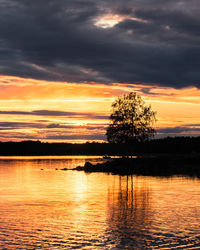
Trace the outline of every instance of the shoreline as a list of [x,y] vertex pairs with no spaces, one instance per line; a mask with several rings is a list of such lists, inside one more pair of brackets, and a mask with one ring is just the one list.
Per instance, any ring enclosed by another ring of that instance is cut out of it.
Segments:
[[[185,175],[191,176],[195,176],[200,177],[200,155],[162,155],[158,156],[151,157],[145,156],[146,157],[129,158],[125,158],[113,159],[109,160],[104,163],[91,164],[90,162],[86,162],[84,166],[79,166],[71,170],[84,171],[87,173],[98,172],[103,172],[115,174],[125,175],[138,174],[136,175],[159,176]],[[67,169],[61,169],[64,170],[69,170]]]

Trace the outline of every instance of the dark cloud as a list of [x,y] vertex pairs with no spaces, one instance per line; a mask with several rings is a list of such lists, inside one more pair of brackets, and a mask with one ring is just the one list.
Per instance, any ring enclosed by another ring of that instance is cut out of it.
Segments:
[[192,124],[187,124],[184,126],[195,127],[200,127],[200,124],[198,123],[194,123]]
[[[118,0],[114,1],[101,0],[97,1],[87,0],[41,0],[0,0],[1,7],[0,14],[0,70],[1,74],[15,75],[39,79],[78,82],[88,81],[109,83],[114,82],[155,84],[165,86],[171,86],[179,88],[190,85],[199,87],[200,73],[199,69],[200,47],[200,6],[198,0],[179,0],[175,1],[169,0]],[[127,17],[112,28],[105,29],[93,25],[100,16],[110,13],[123,15]]]
[[168,29],[166,30],[171,30],[180,34],[189,35],[199,37],[200,33],[200,31],[198,27],[200,26],[200,18],[197,16],[192,15],[192,13],[185,13],[181,11],[177,10],[162,10],[164,9],[159,10],[159,12],[156,8],[155,10],[140,10],[136,11],[136,15],[140,18],[149,21],[146,26],[149,27],[149,23],[151,28],[152,25],[152,30],[155,25],[159,28],[161,27],[166,28]]
[[42,129],[40,128],[45,128],[46,126],[40,123],[30,123],[26,122],[28,123],[24,122],[26,123],[20,122],[0,122],[0,126],[1,130],[5,129],[5,130],[9,129],[30,128],[37,128]]
[[[42,129],[51,130],[53,129],[56,133],[58,132],[59,133],[63,132],[70,131],[74,130],[75,131],[78,129],[84,129],[89,131],[92,130],[104,131],[105,134],[105,125],[97,124],[78,125],[74,124],[66,123],[61,124],[57,123],[47,123],[49,124],[38,122],[31,122],[33,123],[27,122],[0,122],[0,130],[4,130],[23,129],[31,129],[35,128],[36,129],[40,129],[42,134]],[[55,129],[60,129],[58,130],[54,130]]]
[[106,140],[106,137],[102,134],[84,135],[79,135],[81,136],[75,135],[50,135],[43,137],[39,135],[29,135],[24,133],[20,133],[16,134],[16,133],[11,134],[7,134],[3,133],[0,132],[0,137],[3,138],[9,139],[14,140],[12,139],[17,139],[22,140],[20,139],[27,140],[54,140],[58,141],[67,140],[75,140],[73,141],[79,140],[77,141],[84,140],[91,140],[95,141],[102,140]]
[[195,132],[200,132],[200,127],[193,127],[189,125],[187,125],[183,126],[171,127],[165,128],[161,128],[157,130],[157,133],[170,134],[178,134],[182,133]]
[[103,130],[105,134],[105,131],[106,127],[104,126],[98,125],[100,124],[84,125],[65,125],[56,123],[52,123],[48,125],[47,124],[46,128],[51,129],[58,129],[56,128],[61,129],[79,129],[94,130],[99,130],[97,131]]
[[36,110],[32,111],[0,111],[0,115],[6,115],[4,114],[11,115],[28,115],[45,116],[61,116],[81,118],[96,119],[108,119],[108,116],[102,115],[97,115],[93,113],[89,113],[73,112],[60,111],[52,110]]

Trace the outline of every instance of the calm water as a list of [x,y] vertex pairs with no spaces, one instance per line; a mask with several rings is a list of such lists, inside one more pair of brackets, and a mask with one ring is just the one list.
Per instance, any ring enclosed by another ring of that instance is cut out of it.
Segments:
[[[200,249],[200,179],[195,179],[183,177],[163,178],[135,176],[122,176],[100,173],[85,174],[84,172],[72,171],[59,171],[54,169],[68,168],[84,164],[85,160],[82,156],[71,159],[67,157],[48,157],[44,158],[30,157],[12,158],[0,159],[0,249]],[[97,157],[92,161],[98,161]]]

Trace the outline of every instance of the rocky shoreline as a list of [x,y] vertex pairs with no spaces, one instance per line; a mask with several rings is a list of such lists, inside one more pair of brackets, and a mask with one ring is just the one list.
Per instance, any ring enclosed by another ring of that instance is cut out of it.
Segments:
[[[160,176],[183,175],[195,176],[200,177],[200,155],[167,155],[163,156],[152,156],[132,158],[125,158],[115,159],[109,160],[104,163],[91,164],[90,162],[86,162],[84,166],[79,166],[71,170],[84,171],[88,173],[93,172],[105,172],[109,173],[126,175],[133,174],[141,175]],[[69,170],[65,168],[61,170]]]

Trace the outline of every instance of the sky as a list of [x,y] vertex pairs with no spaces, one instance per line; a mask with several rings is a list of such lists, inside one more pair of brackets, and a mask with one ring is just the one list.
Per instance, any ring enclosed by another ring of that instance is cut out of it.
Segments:
[[156,137],[177,136],[200,136],[200,130],[200,9],[199,0],[108,0],[0,0],[0,141],[38,140],[52,142],[71,142],[106,141],[105,132],[109,122],[108,118],[111,112],[111,105],[116,97],[134,91],[141,95],[147,104],[151,104],[153,110],[157,112]]

